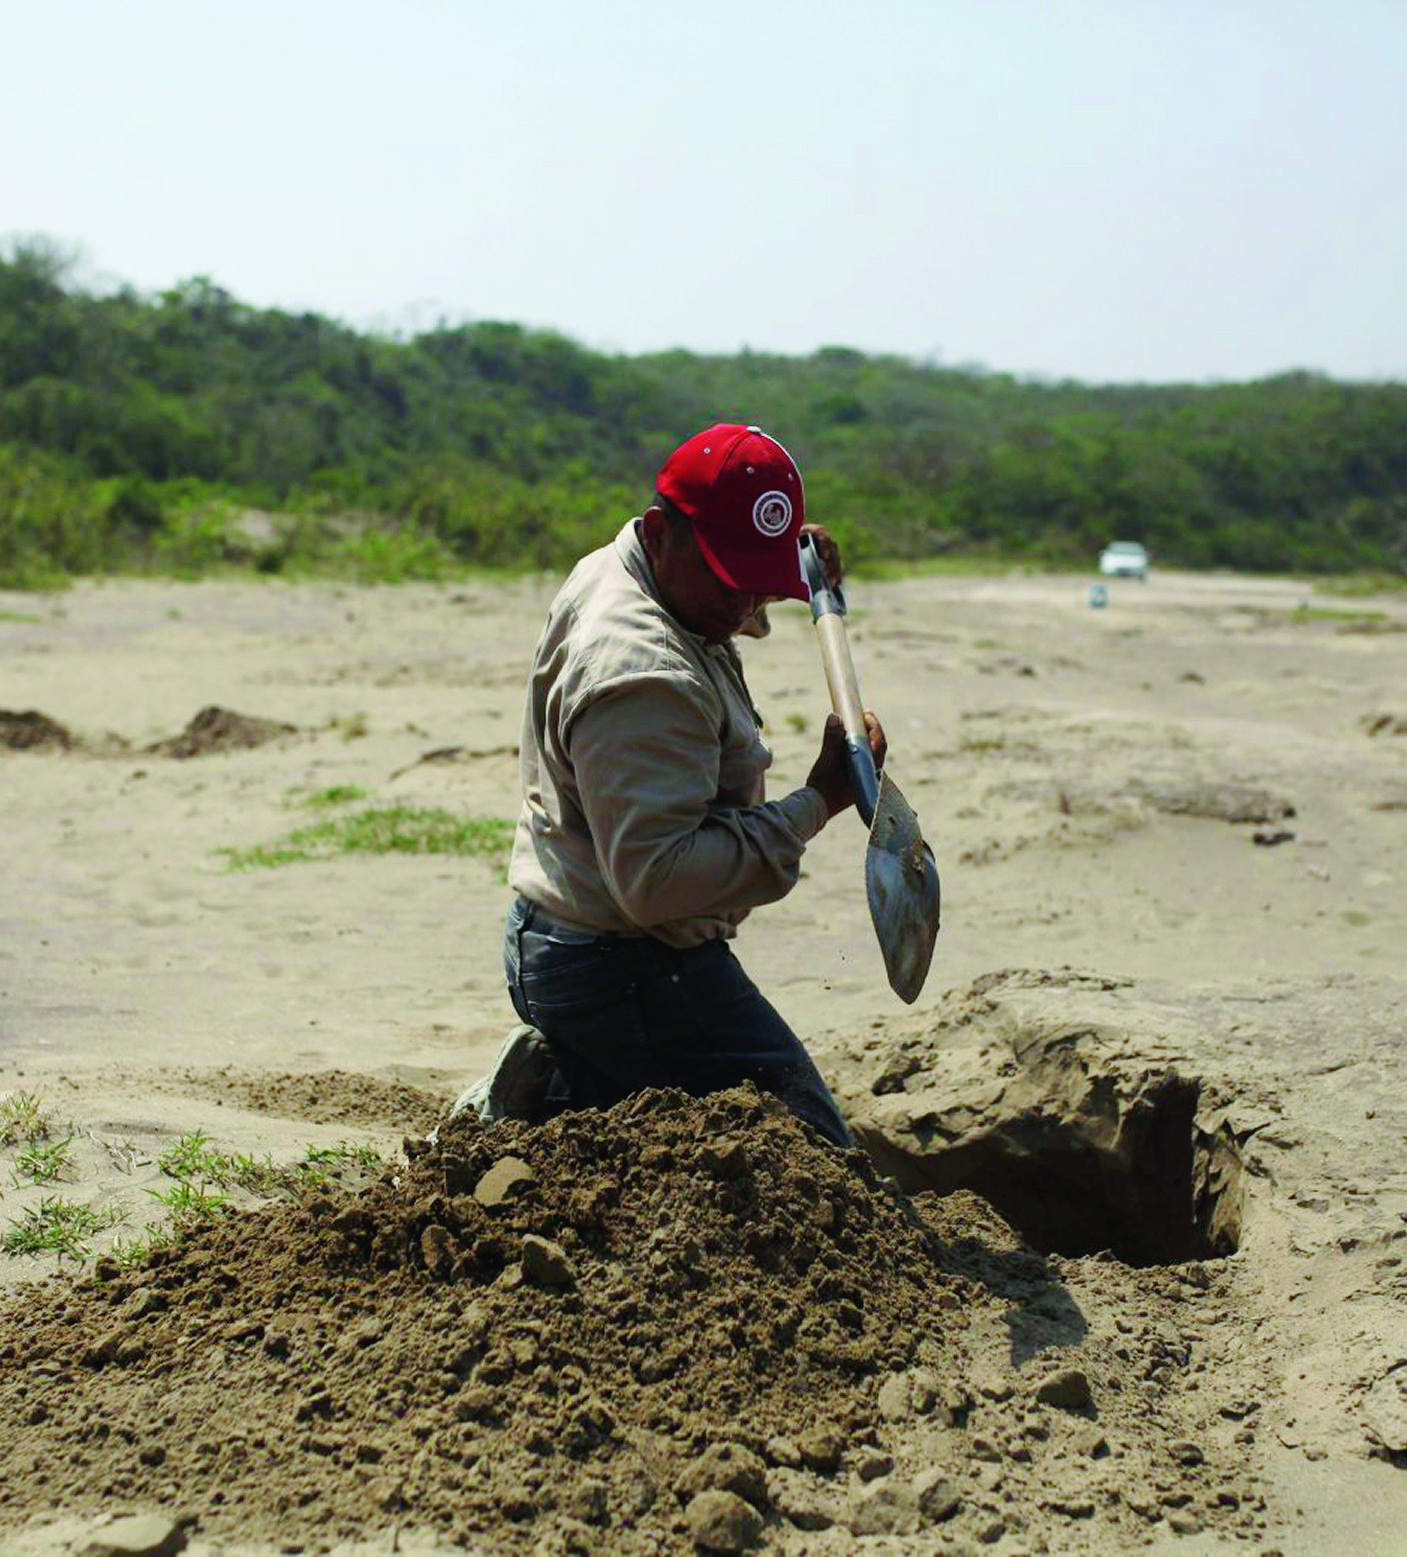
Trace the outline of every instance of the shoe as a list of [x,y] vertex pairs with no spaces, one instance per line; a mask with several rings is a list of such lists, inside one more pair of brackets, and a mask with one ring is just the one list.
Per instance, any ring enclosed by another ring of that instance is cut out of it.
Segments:
[[508,1118],[533,1121],[540,1118],[547,1104],[549,1089],[556,1074],[556,1065],[549,1045],[542,1033],[529,1025],[521,1024],[509,1031],[490,1072],[467,1088],[453,1104],[449,1116],[451,1120],[471,1109],[485,1122]]

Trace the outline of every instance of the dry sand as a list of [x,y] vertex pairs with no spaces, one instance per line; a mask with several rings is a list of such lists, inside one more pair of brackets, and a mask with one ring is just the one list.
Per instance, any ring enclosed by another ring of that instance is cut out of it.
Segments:
[[[1244,1171],[1230,1254],[1125,1265],[1095,1237],[1078,1249],[1011,1177],[977,1183],[1035,1248],[969,1195],[905,1203],[857,1176],[853,1216],[879,1233],[857,1241],[826,1213],[817,1250],[784,1275],[811,1310],[783,1315],[767,1237],[792,1247],[829,1168],[799,1135],[749,1181],[746,1271],[697,1185],[737,1176],[696,1165],[678,1141],[790,1130],[689,1112],[602,1125],[655,1152],[661,1265],[640,1264],[647,1176],[616,1175],[624,1223],[553,1198],[571,1142],[530,1133],[517,1147],[544,1186],[487,1233],[430,1195],[412,1217],[383,1183],[373,1204],[408,1232],[390,1261],[301,1209],[258,1209],[222,1245],[95,1289],[38,1260],[3,1262],[5,1550],[79,1551],[105,1517],[147,1511],[189,1521],[190,1551],[399,1550],[688,1551],[688,1467],[712,1447],[757,1460],[730,1476],[764,1510],[763,1547],[779,1551],[1400,1551],[1407,1548],[1407,1177],[1401,1059],[1407,1032],[1407,602],[1330,602],[1289,581],[1158,575],[1090,608],[1086,579],[928,580],[852,587],[852,635],[863,686],[890,731],[891,771],[920,815],[944,877],[944,927],[928,988],[912,1010],[888,993],[862,895],[863,833],[846,817],[820,837],[794,896],[748,922],[738,950],[902,1178],[955,1187],[935,1153],[1018,1103],[1062,1128],[1171,1069],[1191,1080],[1200,1124],[1238,1142]],[[381,800],[512,817],[521,683],[552,580],[360,589],[275,583],[86,583],[53,599],[0,594],[0,710],[42,713],[74,738],[0,751],[0,1095],[33,1091],[74,1129],[72,1199],[131,1206],[133,1233],[150,1217],[158,1152],[197,1127],[223,1150],[294,1158],[310,1145],[362,1140],[393,1157],[488,1060],[511,1021],[497,946],[507,889],[479,859],[357,857],[230,874],[218,850],[272,842],[305,819],[292,798],[350,784]],[[479,1289],[528,1362],[457,1353],[463,1378],[371,1428],[371,1394],[324,1407],[294,1344],[285,1378],[261,1348],[276,1320],[334,1358],[339,1330],[389,1311],[398,1377],[417,1369],[416,1336],[452,1333]],[[579,1339],[557,1285],[519,1277],[531,1237],[562,1243],[575,1270],[571,1299],[602,1326],[644,1299],[729,1357],[723,1391],[621,1375],[620,1359]],[[784,788],[804,778],[825,708],[809,619],[783,608],[768,641],[744,647]],[[576,1458],[543,1439],[533,1389],[566,1368],[605,1412]],[[179,758],[160,748],[211,705],[294,727],[263,745]],[[237,1430],[212,1416],[212,1380],[268,1439],[266,1487],[224,1458]],[[331,1285],[253,1279],[262,1248],[298,1249]],[[702,1301],[670,1309],[694,1284],[773,1326],[738,1334]],[[1070,1411],[1037,1395],[1056,1369],[1081,1371],[1093,1394]],[[54,1188],[16,1183],[8,1150],[0,1222],[13,1222]],[[375,1462],[404,1429],[418,1453],[389,1493]],[[207,1314],[219,1269],[242,1271],[223,1331]],[[693,1217],[717,1235],[679,1254],[670,1229]],[[445,1401],[496,1387],[499,1404],[459,1416]],[[808,1429],[834,1440],[835,1458],[794,1447]],[[464,1151],[481,1167],[502,1152],[487,1137]],[[44,731],[0,720],[0,740]]]

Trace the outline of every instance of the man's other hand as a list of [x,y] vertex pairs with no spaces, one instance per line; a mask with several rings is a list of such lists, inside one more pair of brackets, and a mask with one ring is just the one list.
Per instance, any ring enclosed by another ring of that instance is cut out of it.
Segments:
[[[844,727],[838,715],[831,713],[827,718],[820,752],[808,776],[807,784],[821,794],[831,818],[854,803],[855,798],[850,772],[848,752]],[[871,751],[877,771],[882,769],[887,753],[887,741],[881,725],[872,711],[866,710],[864,715]]]
[[837,543],[825,528],[818,524],[806,523],[801,526],[800,533],[809,537],[818,555],[826,581],[833,588],[841,585],[843,581],[843,569],[840,551]]

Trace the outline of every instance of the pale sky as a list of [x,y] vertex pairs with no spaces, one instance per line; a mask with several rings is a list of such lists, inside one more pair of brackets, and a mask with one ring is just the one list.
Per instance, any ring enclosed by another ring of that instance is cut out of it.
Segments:
[[1029,375],[1117,381],[1243,379],[1303,366],[1346,378],[1407,378],[1407,0],[711,0],[543,0],[520,5],[465,0],[0,0],[0,238],[44,236],[82,251],[81,277],[101,289],[125,281],[145,294],[205,274],[246,303],[320,312],[356,327],[406,330],[493,318],[552,328],[595,350],[807,353],[826,343]]

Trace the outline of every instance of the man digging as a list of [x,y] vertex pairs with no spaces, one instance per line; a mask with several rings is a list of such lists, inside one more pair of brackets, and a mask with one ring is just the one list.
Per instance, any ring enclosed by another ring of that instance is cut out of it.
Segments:
[[[605,1108],[644,1088],[676,1087],[697,1096],[752,1080],[837,1146],[851,1145],[849,1131],[804,1046],[746,974],[728,945],[747,913],[792,891],[807,843],[854,800],[841,721],[832,713],[805,785],[778,800],[764,801],[764,775],[771,762],[732,636],[766,631],[762,609],[770,599],[809,599],[797,546],[806,518],[801,474],[785,448],[755,427],[719,424],[687,440],[664,462],[650,507],[575,567],[550,607],[529,678],[520,754],[523,799],[508,876],[518,898],[507,914],[504,954],[509,993],[524,1025],[511,1032],[492,1071],[458,1100],[484,1117],[543,1117],[562,1108]],[[830,576],[839,581],[839,550],[822,528],[806,525]],[[883,730],[869,711],[864,715],[877,768],[887,754]]]

